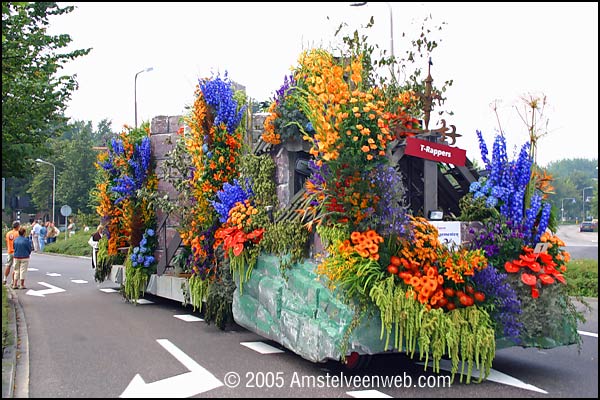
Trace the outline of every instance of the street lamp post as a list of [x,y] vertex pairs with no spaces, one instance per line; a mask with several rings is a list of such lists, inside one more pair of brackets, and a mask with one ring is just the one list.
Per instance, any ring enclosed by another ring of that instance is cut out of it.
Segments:
[[583,211],[582,221],[585,221],[586,217],[585,210],[585,191],[589,189],[593,189],[593,187],[589,186],[591,187],[587,187],[583,188],[582,193],[582,213]]
[[[385,2],[385,3],[388,7],[389,12],[390,24],[390,53],[393,59],[394,59],[394,43],[393,36],[394,38],[393,29],[393,17],[391,4],[389,2]],[[356,3],[352,3],[349,5],[354,6],[363,6],[367,4],[369,2],[358,2]]]
[[575,203],[576,199],[571,197],[567,198],[563,198],[561,202],[561,221],[565,222],[564,213],[564,200],[572,200],[572,203]]
[[135,126],[137,129],[138,124],[137,123],[137,78],[139,74],[145,72],[149,72],[153,70],[153,67],[149,67],[145,69],[140,71],[135,74],[134,83],[134,91],[135,119]]
[[39,158],[35,160],[36,162],[51,165],[53,168],[53,178],[52,197],[52,222],[55,223],[55,197],[56,177],[56,168],[54,164]]

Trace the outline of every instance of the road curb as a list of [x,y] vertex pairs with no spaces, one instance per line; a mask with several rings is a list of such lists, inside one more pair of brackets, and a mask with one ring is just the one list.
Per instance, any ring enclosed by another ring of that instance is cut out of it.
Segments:
[[12,343],[5,348],[2,360],[2,398],[13,398],[14,394],[17,346],[18,338],[17,331],[16,308],[15,304],[16,296],[10,286],[6,285],[9,307],[9,323],[8,325],[10,333],[12,337]]
[[[12,346],[11,365],[11,383],[9,387],[9,393],[8,397],[21,398],[29,398],[29,350],[27,326],[25,316],[17,295],[12,288],[7,288],[10,295],[11,308],[13,311],[13,323],[10,324],[14,334],[14,342]],[[4,364],[3,366],[3,374],[4,372]]]

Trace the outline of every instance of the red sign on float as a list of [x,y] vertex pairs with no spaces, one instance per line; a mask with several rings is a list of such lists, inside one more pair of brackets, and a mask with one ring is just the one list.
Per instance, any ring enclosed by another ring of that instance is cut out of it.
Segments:
[[438,162],[442,162],[452,164],[456,166],[464,166],[466,159],[466,150],[437,143],[414,138],[407,138],[406,143],[405,154]]

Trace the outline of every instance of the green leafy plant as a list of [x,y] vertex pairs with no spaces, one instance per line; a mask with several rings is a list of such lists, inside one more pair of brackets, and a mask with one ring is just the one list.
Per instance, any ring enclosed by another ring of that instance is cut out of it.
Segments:
[[139,299],[144,295],[148,280],[148,274],[141,268],[133,267],[130,256],[126,258],[125,265],[125,280],[123,290],[123,294],[126,299],[136,304]]

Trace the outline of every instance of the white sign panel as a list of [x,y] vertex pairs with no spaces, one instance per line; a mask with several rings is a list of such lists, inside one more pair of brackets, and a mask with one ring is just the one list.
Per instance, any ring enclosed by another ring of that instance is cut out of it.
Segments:
[[439,235],[439,241],[447,246],[459,246],[462,244],[461,231],[461,221],[428,221],[438,229]]

